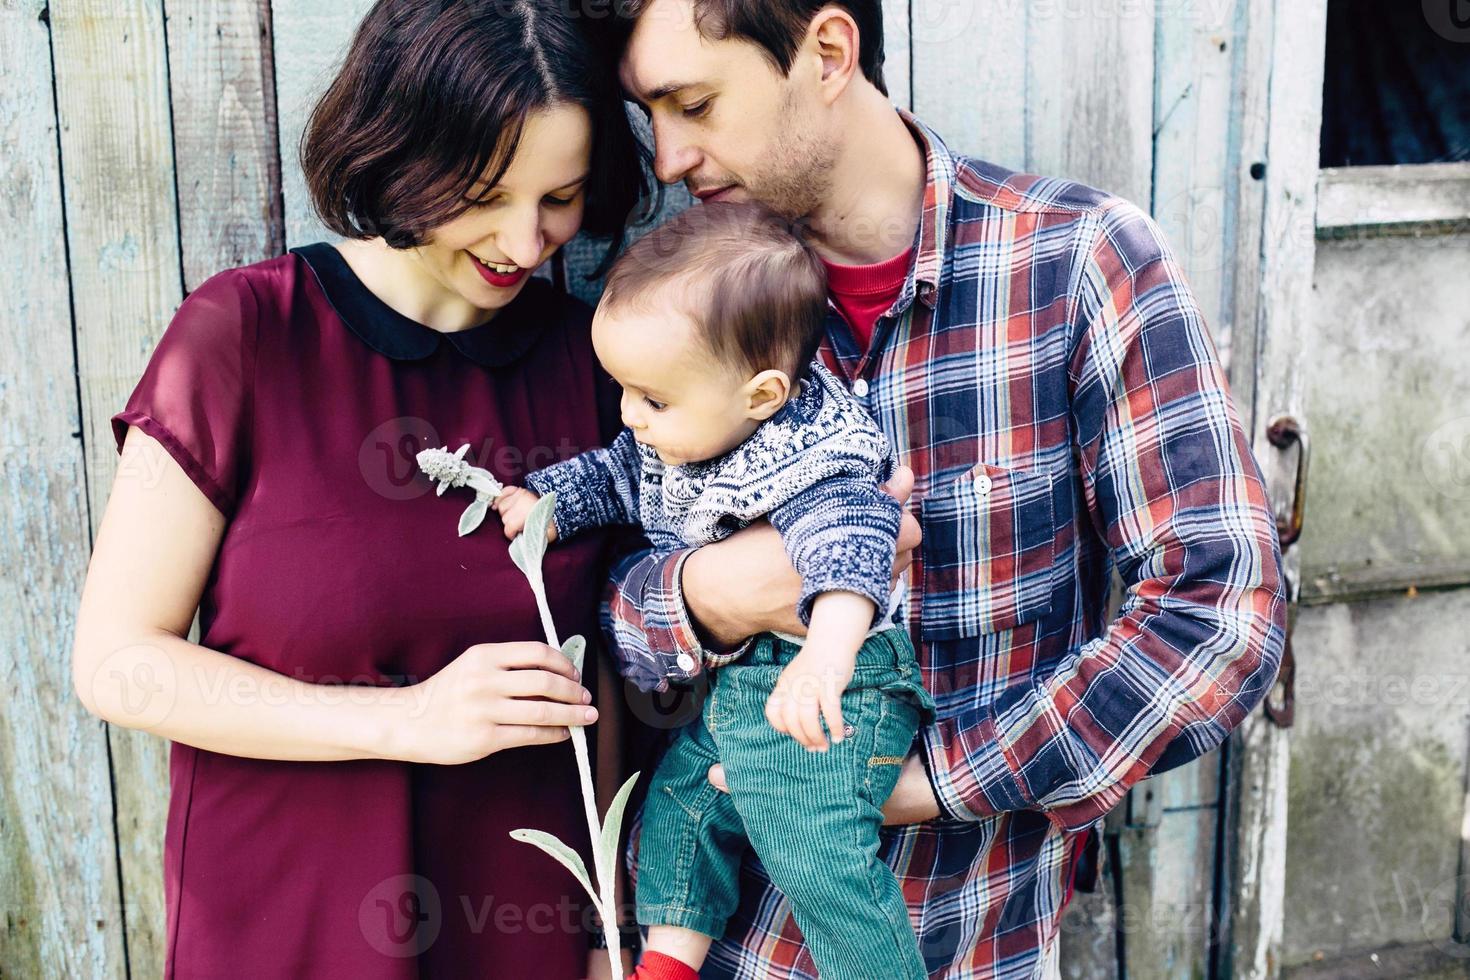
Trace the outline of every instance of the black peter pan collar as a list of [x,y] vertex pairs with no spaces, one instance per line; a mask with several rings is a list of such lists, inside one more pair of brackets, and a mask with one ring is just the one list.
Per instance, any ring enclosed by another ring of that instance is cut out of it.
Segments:
[[443,342],[449,344],[465,357],[485,367],[496,368],[510,364],[527,352],[549,325],[563,314],[561,299],[549,282],[532,277],[513,301],[487,323],[461,331],[440,333],[394,310],[365,286],[335,247],[326,242],[290,249],[306,262],[335,312],[352,332],[372,349],[391,359],[408,361],[421,360],[435,353]]

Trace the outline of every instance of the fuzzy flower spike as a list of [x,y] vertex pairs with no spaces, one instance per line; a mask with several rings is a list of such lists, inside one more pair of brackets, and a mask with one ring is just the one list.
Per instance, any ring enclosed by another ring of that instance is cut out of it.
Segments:
[[467,507],[459,522],[459,535],[464,536],[474,531],[484,519],[490,506],[503,492],[504,486],[486,470],[469,464],[464,458],[470,447],[466,443],[453,454],[445,448],[423,450],[417,454],[416,461],[421,471],[438,483],[436,494],[442,496],[449,487],[459,488],[468,486],[476,492],[476,499]]

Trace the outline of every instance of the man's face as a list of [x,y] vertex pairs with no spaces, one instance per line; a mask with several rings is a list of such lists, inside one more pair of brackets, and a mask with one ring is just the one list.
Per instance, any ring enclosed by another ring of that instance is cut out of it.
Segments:
[[832,132],[829,109],[820,98],[821,62],[809,39],[799,52],[789,77],[783,75],[763,48],[743,40],[714,40],[703,37],[696,26],[692,0],[652,0],[639,18],[622,61],[620,74],[624,89],[648,111],[655,140],[655,174],[664,183],[684,182],[700,200],[759,201],[793,221],[813,213],[828,197],[841,134]]

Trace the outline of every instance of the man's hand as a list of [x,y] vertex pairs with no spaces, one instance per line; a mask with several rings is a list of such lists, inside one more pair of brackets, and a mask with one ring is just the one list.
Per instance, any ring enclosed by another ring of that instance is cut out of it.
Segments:
[[[882,808],[885,825],[904,825],[924,822],[941,816],[942,812],[929,780],[921,757],[916,752],[907,757],[894,790]],[[708,781],[721,792],[729,792],[722,764],[715,764],[709,768]]]
[[[778,531],[762,520],[720,542],[698,549],[685,561],[682,571],[682,587],[687,608],[708,644],[718,649],[732,649],[746,638],[762,631],[776,631],[805,636],[806,630],[795,612],[801,591],[801,580],[791,565]],[[894,584],[908,570],[922,537],[919,521],[905,511],[902,519],[894,565]],[[914,475],[907,467],[899,467],[883,489],[906,507],[913,490]]]

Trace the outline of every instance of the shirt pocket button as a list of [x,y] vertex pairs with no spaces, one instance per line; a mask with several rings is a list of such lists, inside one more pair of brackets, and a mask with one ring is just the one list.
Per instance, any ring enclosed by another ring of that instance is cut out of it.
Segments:
[[973,490],[976,496],[983,498],[988,496],[992,488],[992,480],[990,476],[982,473],[976,477],[973,483]]

